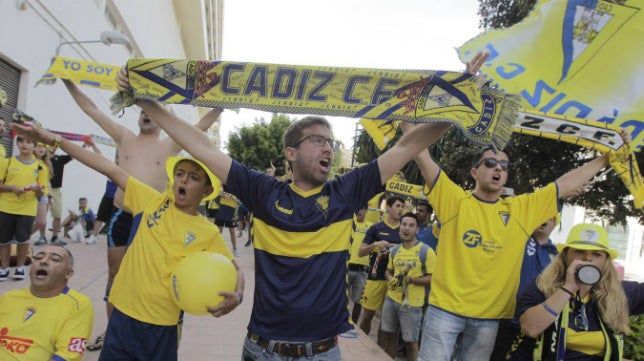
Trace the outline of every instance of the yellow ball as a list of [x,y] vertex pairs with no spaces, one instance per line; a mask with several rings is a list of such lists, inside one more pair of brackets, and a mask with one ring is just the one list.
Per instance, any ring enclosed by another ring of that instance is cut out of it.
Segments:
[[206,307],[215,306],[222,301],[223,297],[218,295],[219,291],[235,292],[237,280],[237,272],[232,262],[222,255],[214,252],[200,251],[186,257],[179,262],[172,273],[171,278],[172,295],[175,302],[182,310],[191,314],[203,315],[208,313]]

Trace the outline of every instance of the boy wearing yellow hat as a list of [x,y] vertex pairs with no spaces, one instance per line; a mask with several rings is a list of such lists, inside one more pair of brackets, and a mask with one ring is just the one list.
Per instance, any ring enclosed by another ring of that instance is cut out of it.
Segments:
[[630,332],[628,315],[644,313],[644,284],[630,281],[620,281],[612,261],[617,257],[617,251],[609,247],[608,236],[604,228],[594,224],[577,224],[571,230],[565,244],[558,245],[559,255],[526,290],[521,298],[519,307],[522,335],[515,343],[509,355],[509,360],[622,360],[623,341],[622,334]]
[[197,211],[201,200],[215,197],[213,186],[218,180],[200,161],[185,157],[168,157],[166,165],[169,181],[168,191],[161,193],[136,179],[112,162],[43,129],[14,125],[15,130],[47,144],[58,146],[75,159],[107,176],[119,187],[124,190],[124,205],[135,215],[131,242],[114,282],[109,299],[116,307],[110,318],[102,351],[99,360],[132,359],[171,361],[177,359],[178,333],[181,311],[172,299],[170,288],[171,271],[180,260],[193,253],[206,250],[222,254],[232,261],[237,270],[236,292],[220,292],[224,299],[217,306],[207,308],[213,316],[219,317],[228,313],[241,303],[244,284],[243,275],[217,228]]

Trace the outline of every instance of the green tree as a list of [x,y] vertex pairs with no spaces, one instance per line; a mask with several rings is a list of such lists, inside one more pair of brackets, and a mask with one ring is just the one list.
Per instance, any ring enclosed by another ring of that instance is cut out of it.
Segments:
[[281,114],[273,114],[272,121],[268,122],[263,118],[255,119],[254,124],[238,128],[236,132],[230,133],[228,138],[227,149],[231,157],[252,168],[263,171],[272,164],[277,168],[276,174],[283,175],[284,171],[285,160],[283,152],[283,144],[282,135],[292,121],[288,116]]

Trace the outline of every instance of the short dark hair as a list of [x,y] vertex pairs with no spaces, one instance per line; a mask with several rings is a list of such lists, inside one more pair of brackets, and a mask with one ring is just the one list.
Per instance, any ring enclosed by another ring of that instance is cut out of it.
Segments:
[[403,198],[401,196],[395,195],[396,196],[389,197],[386,201],[386,205],[389,207],[393,206],[393,205],[396,201],[400,201],[401,203],[405,204],[405,202]]
[[320,125],[327,128],[331,131],[331,126],[327,119],[319,116],[308,116],[301,119],[292,122],[289,126],[285,131],[283,135],[283,142],[284,148],[289,147],[294,147],[301,140],[304,130],[314,125]]
[[508,160],[510,156],[510,155],[506,149],[498,150],[490,146],[488,146],[481,148],[474,156],[471,165],[472,168],[475,168],[481,161],[484,157],[484,155],[487,151],[491,151],[495,154],[502,152],[508,155]]
[[417,225],[419,223],[417,215],[412,212],[407,212],[401,216],[401,220],[407,217],[415,219]]
[[87,201],[87,198],[85,197],[80,197],[79,199],[79,203],[81,201]]
[[426,207],[429,214],[433,212],[433,209],[427,201],[419,201],[416,207],[416,208],[421,207]]

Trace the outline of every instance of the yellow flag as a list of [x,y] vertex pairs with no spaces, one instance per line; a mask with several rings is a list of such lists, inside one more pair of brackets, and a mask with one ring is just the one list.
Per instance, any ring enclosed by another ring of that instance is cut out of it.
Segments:
[[631,132],[633,139],[632,145],[636,151],[644,147],[644,63],[641,58],[644,53],[644,1],[627,1],[625,6],[606,1],[564,0],[542,0],[537,3],[533,11],[522,21],[507,29],[489,31],[469,41],[457,50],[462,60],[470,59],[477,51],[489,51],[491,56],[481,70],[490,81],[509,93],[520,94],[525,112],[550,113],[598,121],[626,128]]

